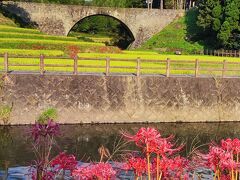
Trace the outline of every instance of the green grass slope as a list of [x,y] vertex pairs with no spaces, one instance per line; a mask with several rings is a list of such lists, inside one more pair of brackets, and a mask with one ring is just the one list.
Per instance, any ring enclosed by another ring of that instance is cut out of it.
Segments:
[[182,51],[183,54],[190,54],[194,52],[195,51],[199,51],[204,49],[204,45],[201,42],[193,40],[196,35],[199,30],[196,25],[196,12],[194,9],[187,12],[185,16],[175,20],[175,21],[170,24],[160,32],[154,36],[142,45],[141,50],[154,50],[163,53],[173,54],[174,52],[178,50]]

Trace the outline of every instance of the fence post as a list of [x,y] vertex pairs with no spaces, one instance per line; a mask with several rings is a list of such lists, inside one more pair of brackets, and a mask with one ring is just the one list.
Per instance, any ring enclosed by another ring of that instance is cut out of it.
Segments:
[[106,60],[106,76],[109,76],[110,72],[110,57],[107,57]]
[[74,58],[74,75],[77,75],[78,73],[78,57],[76,55]]
[[8,53],[5,53],[4,56],[4,69],[7,74],[8,72],[9,62],[8,57]]
[[43,75],[44,73],[44,55],[41,54],[40,57],[40,74]]
[[222,74],[222,78],[226,77],[225,76],[225,74],[227,66],[227,61],[225,60],[223,60],[223,65]]
[[140,68],[141,70],[140,61],[140,57],[138,57],[137,60],[137,74],[136,72],[137,76],[138,78],[140,75]]
[[195,61],[195,77],[198,77],[199,71],[199,60],[197,58]]
[[170,58],[167,58],[166,63],[166,77],[169,77],[170,75]]
[[224,55],[224,50],[222,48],[222,58]]

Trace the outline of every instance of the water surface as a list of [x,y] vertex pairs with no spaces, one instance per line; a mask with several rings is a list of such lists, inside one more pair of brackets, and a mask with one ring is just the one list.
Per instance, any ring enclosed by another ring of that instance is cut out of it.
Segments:
[[[172,134],[176,135],[177,142],[186,142],[186,153],[191,150],[191,145],[194,144],[201,145],[213,141],[218,141],[222,138],[231,137],[229,138],[240,137],[240,122],[229,122],[227,123],[167,123],[145,124],[106,124],[84,125],[61,125],[61,134],[57,139],[57,146],[55,147],[55,151],[65,151],[77,155],[78,159],[89,161],[90,160],[95,161],[99,160],[98,149],[102,144],[111,151],[112,151],[114,144],[120,137],[121,131],[127,131],[134,134],[140,127],[146,126],[157,127],[164,137],[165,136]],[[9,166],[24,166],[29,165],[34,158],[34,156],[31,145],[31,140],[29,139],[28,132],[31,126],[0,126],[0,155],[1,169],[5,161],[9,162]],[[134,145],[130,145],[125,149],[132,149]]]

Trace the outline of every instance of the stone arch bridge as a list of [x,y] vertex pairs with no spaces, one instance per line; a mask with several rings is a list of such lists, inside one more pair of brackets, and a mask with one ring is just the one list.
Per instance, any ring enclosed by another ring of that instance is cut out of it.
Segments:
[[11,13],[17,16],[27,23],[33,23],[43,32],[53,35],[68,35],[69,32],[76,23],[87,17],[95,15],[104,15],[112,17],[118,20],[124,24],[126,28],[130,31],[135,40],[132,45],[132,47],[136,47],[140,45],[146,40],[158,32],[174,20],[174,19],[184,15],[184,10],[166,10],[154,9],[150,10],[138,8],[120,8],[100,7],[72,5],[63,5],[51,4],[37,3],[21,2],[3,1],[2,6],[6,12]]

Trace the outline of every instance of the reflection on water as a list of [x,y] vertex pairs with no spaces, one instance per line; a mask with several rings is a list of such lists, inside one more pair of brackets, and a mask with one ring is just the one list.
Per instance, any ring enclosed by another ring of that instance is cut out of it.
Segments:
[[[218,141],[222,138],[231,137],[239,137],[240,131],[240,123],[231,122],[227,123],[168,123],[146,124],[120,124],[86,125],[61,125],[61,136],[57,140],[57,146],[56,151],[66,151],[70,153],[76,154],[79,160],[86,160],[99,161],[98,149],[102,144],[111,151],[116,140],[119,136],[121,130],[132,132],[136,132],[141,126],[150,126],[158,128],[163,135],[174,134],[179,141],[186,141],[186,152],[190,150],[193,144],[199,145],[214,141]],[[28,138],[27,132],[29,131],[30,126],[14,126],[8,127],[0,126],[0,163],[1,169],[5,169],[5,167],[9,165],[9,167],[30,165],[34,157],[31,147],[31,142]],[[133,145],[129,145],[126,149],[131,149]]]

